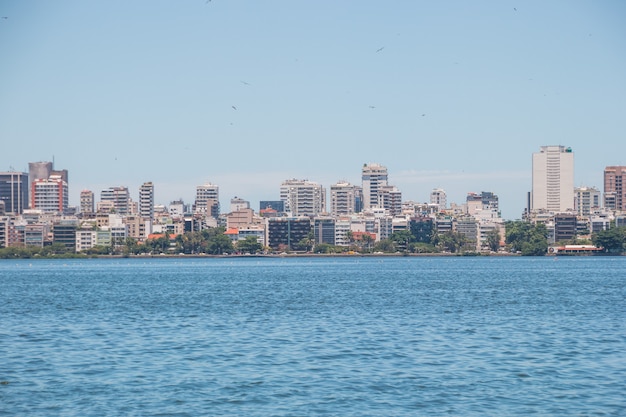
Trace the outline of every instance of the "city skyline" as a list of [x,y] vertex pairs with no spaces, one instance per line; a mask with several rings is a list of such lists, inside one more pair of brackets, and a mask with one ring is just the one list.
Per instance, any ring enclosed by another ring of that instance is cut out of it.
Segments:
[[0,171],[26,171],[25,161],[50,160],[71,172],[70,205],[78,206],[81,189],[97,191],[125,184],[134,194],[146,180],[155,183],[155,201],[165,204],[180,198],[191,202],[197,184],[218,183],[223,204],[235,195],[252,202],[278,199],[279,184],[287,178],[309,179],[327,187],[341,180],[359,185],[361,164],[375,161],[388,167],[390,182],[402,192],[403,199],[426,202],[433,188],[444,188],[449,202],[462,203],[468,192],[492,191],[500,197],[503,218],[520,218],[531,189],[531,154],[543,145],[571,146],[576,153],[575,186],[603,187],[603,167],[626,165],[626,120],[626,28],[622,25],[626,5],[620,2],[512,2],[390,3],[362,2],[270,3],[203,1],[172,4],[165,2],[102,3],[38,2],[0,3],[3,19],[0,23]]

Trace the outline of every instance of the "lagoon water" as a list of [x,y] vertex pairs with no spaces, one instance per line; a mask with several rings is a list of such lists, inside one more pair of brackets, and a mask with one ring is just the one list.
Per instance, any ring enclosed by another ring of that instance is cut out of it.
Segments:
[[206,259],[0,260],[0,415],[39,416],[433,416],[445,415],[476,416],[626,416],[626,257],[526,258],[467,257],[321,258],[246,258]]

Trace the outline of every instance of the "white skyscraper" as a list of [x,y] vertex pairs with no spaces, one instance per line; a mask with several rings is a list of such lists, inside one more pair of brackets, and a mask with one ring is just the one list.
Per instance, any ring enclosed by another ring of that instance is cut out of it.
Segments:
[[542,146],[539,152],[533,153],[532,162],[532,179],[531,210],[545,210],[551,212],[559,213],[574,209],[574,156],[571,148],[562,146]]
[[362,171],[363,210],[367,210],[376,207],[380,207],[379,196],[379,192],[381,188],[388,185],[388,175],[387,168],[377,163],[364,164]]

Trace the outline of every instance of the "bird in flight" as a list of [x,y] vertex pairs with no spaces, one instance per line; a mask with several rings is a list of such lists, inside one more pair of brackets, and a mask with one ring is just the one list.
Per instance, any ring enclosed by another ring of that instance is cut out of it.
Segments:
[[381,52],[384,48],[384,46],[376,50],[376,53]]
[[230,107],[232,107],[232,109],[237,110],[237,109],[234,105]]
[[8,16],[2,16],[2,19],[8,19]]
[[241,81],[242,84],[250,86],[251,84],[247,82],[243,81]]
[[370,109],[374,109],[377,107],[370,105],[369,107]]

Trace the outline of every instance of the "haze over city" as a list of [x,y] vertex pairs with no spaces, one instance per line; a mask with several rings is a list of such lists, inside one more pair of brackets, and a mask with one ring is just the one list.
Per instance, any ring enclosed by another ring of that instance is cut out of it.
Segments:
[[399,2],[262,2],[213,0],[180,2],[153,1],[84,3],[0,1],[0,170],[27,170],[27,162],[55,160],[55,165],[70,172],[70,204],[77,205],[80,191],[87,188],[97,193],[111,186],[125,185],[135,192],[144,181],[155,182],[156,203],[166,204],[175,199],[193,200],[196,186],[208,182],[219,185],[223,208],[234,195],[246,199],[256,208],[259,200],[276,200],[281,182],[290,178],[310,179],[327,187],[342,179],[359,185],[362,164],[377,161],[389,169],[389,182],[401,189],[404,200],[427,201],[432,188],[445,188],[450,202],[462,203],[468,192],[492,191],[499,196],[503,218],[520,218],[531,186],[531,155],[544,145],[565,145],[575,152],[575,185],[601,187],[604,166],[626,164],[626,52],[625,4],[617,1],[597,2]]

